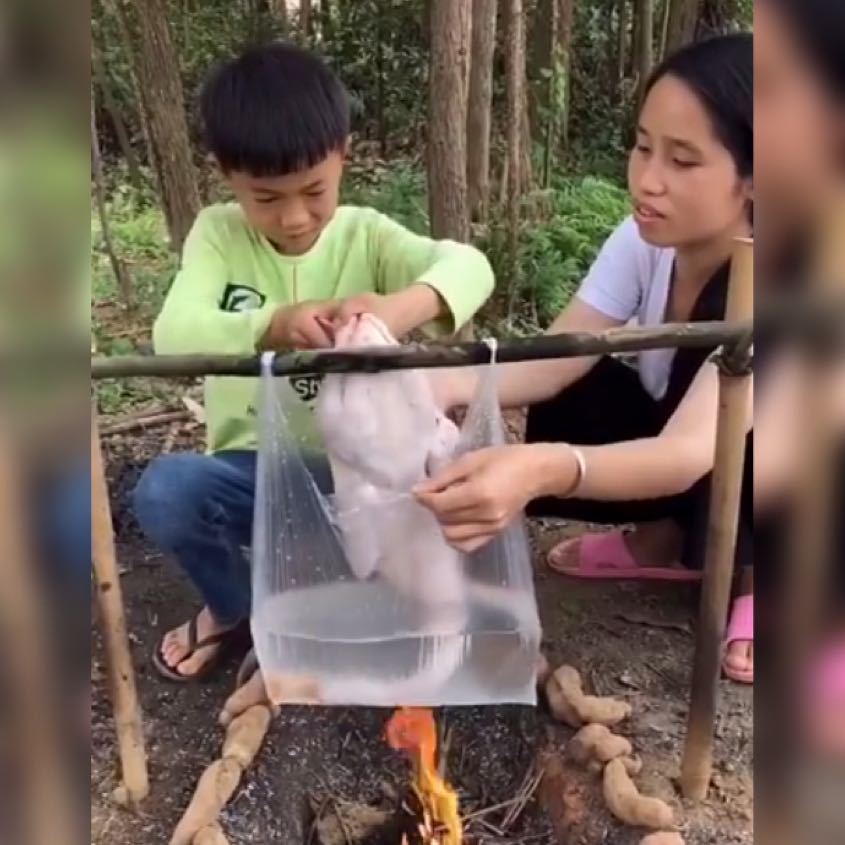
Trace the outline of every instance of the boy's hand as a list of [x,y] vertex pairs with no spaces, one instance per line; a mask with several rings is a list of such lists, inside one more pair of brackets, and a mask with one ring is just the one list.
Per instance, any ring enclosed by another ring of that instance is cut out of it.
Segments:
[[425,284],[416,284],[404,290],[386,295],[367,293],[352,296],[337,303],[334,318],[335,326],[342,326],[355,316],[362,313],[369,313],[379,318],[398,340],[414,329],[439,317],[444,306],[439,294],[431,287]]
[[307,301],[296,305],[279,307],[274,314],[270,324],[261,341],[261,348],[279,350],[328,348],[333,346],[331,325],[337,306],[337,301]]

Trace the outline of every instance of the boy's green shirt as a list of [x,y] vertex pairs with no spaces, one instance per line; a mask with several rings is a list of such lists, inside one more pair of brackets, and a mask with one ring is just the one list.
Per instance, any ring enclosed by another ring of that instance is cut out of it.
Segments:
[[[485,256],[472,246],[449,241],[436,241],[413,233],[372,208],[340,207],[313,247],[304,256],[282,256],[263,235],[248,224],[240,207],[234,203],[209,206],[199,214],[184,246],[181,266],[153,329],[155,352],[164,355],[213,354],[254,355],[277,307],[309,300],[326,300],[370,292],[389,295],[416,283],[426,283],[436,290],[448,306],[451,317],[425,329],[431,333],[451,333],[469,321],[493,290],[493,273]],[[209,452],[256,448],[256,379],[208,377],[205,386]],[[291,401],[285,403],[293,433],[306,444],[316,443],[312,411],[319,387],[318,377],[290,378]]]

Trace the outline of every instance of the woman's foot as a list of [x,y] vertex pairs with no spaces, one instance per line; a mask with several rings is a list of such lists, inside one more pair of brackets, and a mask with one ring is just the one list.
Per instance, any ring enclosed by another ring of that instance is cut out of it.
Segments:
[[693,581],[700,579],[700,573],[683,568],[679,562],[682,544],[682,535],[677,525],[671,521],[643,524],[630,533],[618,530],[602,533],[589,533],[564,541],[553,548],[548,557],[549,566],[557,572],[574,577],[593,579],[639,579]]
[[235,635],[241,624],[223,625],[216,621],[208,608],[204,607],[195,618],[172,630],[165,634],[156,650],[157,664],[160,671],[167,676],[181,677],[186,680],[201,676],[217,662],[228,637]]
[[845,631],[829,641],[812,658],[805,687],[805,728],[816,751],[840,760],[845,758]]
[[723,659],[723,671],[727,677],[739,683],[754,684],[754,606],[753,593],[740,596],[734,603],[726,636],[725,653]]

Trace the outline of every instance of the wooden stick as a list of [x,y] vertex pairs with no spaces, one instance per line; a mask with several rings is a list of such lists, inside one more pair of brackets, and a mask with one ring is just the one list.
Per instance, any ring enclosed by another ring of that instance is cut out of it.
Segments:
[[131,431],[142,428],[157,426],[192,419],[189,410],[179,410],[177,411],[168,411],[116,422],[102,427],[101,432],[102,436],[106,436]]
[[149,790],[146,754],[144,746],[142,719],[138,701],[115,551],[111,514],[95,409],[92,409],[91,440],[91,500],[92,512],[91,545],[94,571],[110,674],[114,715],[124,784],[129,801],[136,805],[145,798]]
[[[832,527],[838,515],[836,481],[841,465],[836,458],[841,441],[841,430],[831,398],[840,394],[845,363],[835,351],[826,356],[807,356],[804,362],[799,406],[802,410],[797,442],[793,448],[800,448],[802,456],[795,479],[796,489],[787,538],[787,562],[780,600],[780,639],[777,661],[783,701],[787,706],[781,717],[791,719],[784,724],[797,725],[799,698],[806,690],[800,675],[823,631],[825,620],[825,585],[834,559],[831,554]],[[825,306],[840,300],[845,290],[845,197],[839,196],[817,234],[810,286],[810,297]],[[786,754],[793,754],[796,730],[788,732],[792,742],[785,747]]]
[[[673,324],[644,329],[620,328],[598,333],[574,332],[501,342],[497,349],[497,360],[502,363],[529,360],[539,360],[663,348],[703,348],[737,343],[751,332],[751,321],[732,324],[720,321]],[[350,351],[299,351],[278,356],[274,362],[274,374],[278,376],[302,375],[335,372],[374,372],[383,370],[461,366],[486,364],[490,359],[490,348],[485,342],[462,344],[415,344]],[[91,378],[149,377],[234,376],[256,376],[260,374],[259,357],[213,356],[129,356],[91,359]]]
[[[731,591],[743,474],[751,380],[749,375],[735,376],[721,370],[719,377],[719,400],[717,433],[706,544],[705,565],[686,740],[682,765],[681,784],[684,796],[702,801],[706,796],[711,776],[713,736],[721,669],[722,643]],[[727,320],[748,320],[753,313],[753,241],[737,240],[733,256],[726,313]]]

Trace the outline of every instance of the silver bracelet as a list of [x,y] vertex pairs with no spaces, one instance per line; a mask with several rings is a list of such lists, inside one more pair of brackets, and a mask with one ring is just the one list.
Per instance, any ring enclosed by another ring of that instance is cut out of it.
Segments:
[[578,469],[577,477],[570,490],[566,493],[565,498],[573,497],[581,487],[586,476],[586,461],[583,452],[578,447],[571,447],[572,453],[576,461]]

